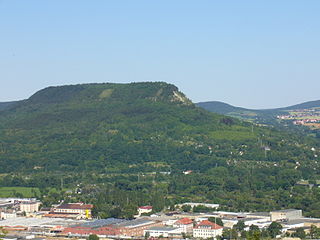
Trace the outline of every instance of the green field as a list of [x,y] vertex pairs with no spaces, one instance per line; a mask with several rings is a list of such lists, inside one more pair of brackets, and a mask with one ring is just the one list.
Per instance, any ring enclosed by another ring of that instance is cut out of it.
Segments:
[[24,187],[0,187],[0,197],[21,197],[30,198],[35,197],[40,195],[40,192],[38,188]]

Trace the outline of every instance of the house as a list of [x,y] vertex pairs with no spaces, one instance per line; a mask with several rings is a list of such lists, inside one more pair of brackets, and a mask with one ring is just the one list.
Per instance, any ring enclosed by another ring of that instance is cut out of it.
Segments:
[[183,218],[181,219],[180,219],[175,222],[174,221],[173,227],[177,227],[181,229],[182,232],[187,233],[192,233],[193,229],[193,221],[189,218]]
[[148,213],[152,212],[153,208],[153,207],[148,205],[146,206],[140,206],[138,209],[138,215],[141,216],[141,214]]
[[205,221],[202,221],[193,228],[193,237],[196,238],[201,238],[205,239],[210,238],[214,238],[214,240],[217,236],[221,236],[222,235],[223,227],[217,224],[211,222],[207,220],[203,220]]

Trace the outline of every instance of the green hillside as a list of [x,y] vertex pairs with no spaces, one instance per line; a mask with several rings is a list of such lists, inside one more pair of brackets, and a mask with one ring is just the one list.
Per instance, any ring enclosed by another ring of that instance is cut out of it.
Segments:
[[[164,162],[174,169],[182,169],[194,167],[199,170],[215,165],[217,161],[233,159],[252,160],[266,160],[260,145],[256,143],[260,138],[263,144],[272,145],[273,150],[268,161],[278,161],[281,154],[279,142],[283,137],[278,132],[256,127],[253,133],[249,124],[219,115],[209,113],[193,105],[175,86],[163,83],[133,83],[131,84],[95,84],[53,87],[46,88],[36,93],[28,99],[3,112],[0,116],[2,149],[0,171],[5,172],[39,169],[43,169],[47,171],[57,171],[92,170],[107,171],[117,169],[124,169],[128,171],[127,164],[133,165],[130,171],[146,168],[144,162]],[[244,143],[248,145],[245,156],[232,155],[228,152],[240,152]],[[287,159],[306,159],[305,155],[295,156],[288,154]]]
[[0,111],[2,111],[9,108],[10,107],[17,103],[17,101],[14,101],[10,102],[0,102]]
[[[303,208],[309,215],[316,216],[319,212],[314,212],[315,206],[311,205],[305,206],[305,197],[312,199],[318,194],[306,188],[295,192],[293,187],[301,178],[313,181],[319,180],[319,146],[315,139],[303,137],[221,115],[212,113],[196,106],[174,85],[159,82],[149,83],[113,84],[88,84],[53,87],[46,88],[36,93],[28,99],[20,102],[0,113],[0,182],[1,187],[29,187],[38,188],[46,196],[43,200],[46,205],[63,197],[55,192],[50,195],[50,188],[60,189],[64,187],[73,188],[81,182],[86,190],[86,195],[76,195],[74,202],[79,200],[96,203],[102,209],[113,209],[115,202],[125,209],[129,203],[122,200],[130,198],[130,209],[135,208],[137,204],[154,204],[159,208],[183,201],[212,201],[220,203],[229,209],[252,210],[263,210],[287,206]],[[282,198],[280,193],[293,195],[292,202]],[[106,194],[112,190],[120,197],[110,199]],[[192,170],[193,174],[185,176],[181,173],[185,170]],[[105,212],[103,216],[114,216],[109,212]],[[160,172],[171,172],[162,176]]]

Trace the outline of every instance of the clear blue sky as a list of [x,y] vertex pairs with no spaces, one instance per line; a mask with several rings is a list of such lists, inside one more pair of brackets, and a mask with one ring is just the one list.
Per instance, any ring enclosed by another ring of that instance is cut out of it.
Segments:
[[167,0],[155,1],[123,0],[0,0],[0,101],[16,100],[26,98],[38,90],[48,86],[79,83],[100,82],[163,81],[175,84],[195,102],[201,101],[218,100],[239,106],[255,108],[279,107],[307,101],[320,99],[320,0],[314,0],[232,0],[221,1],[207,0]]

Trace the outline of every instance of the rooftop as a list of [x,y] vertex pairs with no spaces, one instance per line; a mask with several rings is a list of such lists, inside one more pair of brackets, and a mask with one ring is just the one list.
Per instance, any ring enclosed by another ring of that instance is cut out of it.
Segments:
[[178,220],[174,223],[177,224],[185,225],[194,223],[193,222],[190,218],[189,218],[183,218]]
[[253,216],[267,216],[265,217],[270,216],[270,213],[268,212],[251,212],[253,213],[249,213],[246,215]]
[[284,210],[279,210],[271,211],[271,213],[274,212],[283,212],[284,213],[296,211],[300,211],[302,210],[294,209],[282,209]]
[[152,210],[153,207],[148,205],[149,206],[140,206],[139,209],[143,209]]
[[122,219],[112,218],[109,218],[105,219],[101,219],[88,222],[84,223],[78,226],[81,227],[98,228],[109,225],[115,224],[119,224],[119,223],[127,221],[128,220]]
[[93,205],[91,204],[75,203],[64,203],[66,204],[62,204],[58,206],[57,205],[57,209],[89,209],[93,208]]
[[155,223],[154,221],[146,219],[133,219],[135,220],[126,221],[118,223],[117,225],[123,227],[131,228],[147,225],[154,223]]
[[170,227],[152,227],[146,230],[153,231],[164,231],[162,232],[167,231],[173,231],[178,229],[180,228]]
[[12,218],[0,221],[0,226],[7,227],[36,227],[55,226],[59,225],[64,226],[73,225],[77,223],[78,224],[85,221],[75,220],[68,220],[61,218],[33,218],[19,217],[17,218]]
[[207,220],[204,220],[200,222],[195,228],[200,228],[204,227],[208,228],[207,227],[211,229],[219,229],[223,228],[223,227],[217,224],[211,222]]

